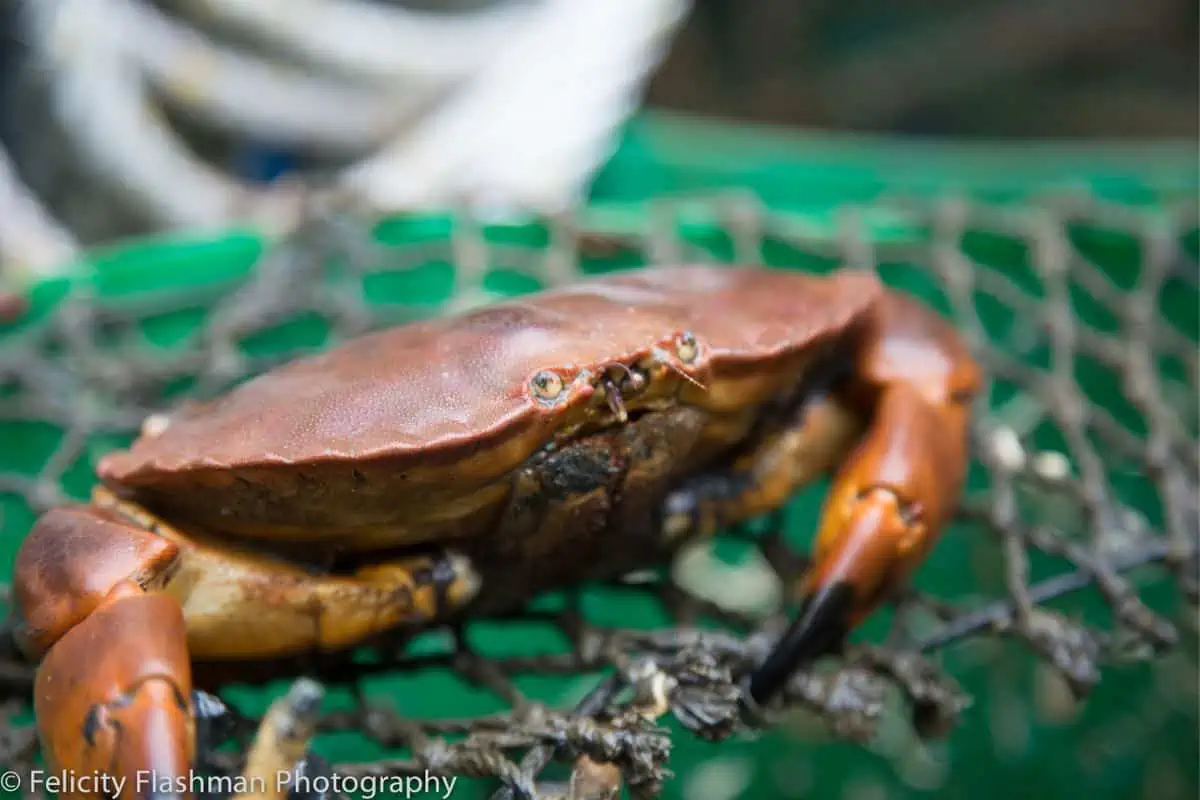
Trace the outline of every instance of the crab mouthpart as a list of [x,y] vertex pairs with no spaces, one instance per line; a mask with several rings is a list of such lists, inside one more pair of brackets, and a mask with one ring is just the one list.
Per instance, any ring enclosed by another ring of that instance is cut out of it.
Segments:
[[614,382],[610,378],[605,378],[602,382],[605,398],[609,408],[620,423],[625,423],[628,419],[628,414],[623,401],[620,391]]

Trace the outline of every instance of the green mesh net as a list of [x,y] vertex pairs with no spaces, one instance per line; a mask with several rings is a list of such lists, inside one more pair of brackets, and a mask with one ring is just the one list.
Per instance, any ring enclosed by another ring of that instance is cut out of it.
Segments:
[[[825,486],[812,486],[773,519],[740,528],[685,553],[671,569],[539,598],[522,614],[422,636],[401,654],[386,648],[272,666],[211,687],[237,715],[234,736],[208,758],[207,769],[236,774],[261,714],[303,674],[325,691],[312,747],[342,776],[435,774],[459,777],[453,797],[583,797],[584,778],[612,779],[602,764],[615,764],[630,795],[680,798],[973,796],[1192,797],[1197,785],[1195,617],[1198,504],[1198,220],[1195,207],[1110,205],[1090,197],[1003,205],[882,202],[825,213],[768,211],[744,195],[644,205],[597,204],[567,217],[497,225],[466,214],[394,218],[377,222],[321,211],[293,234],[269,242],[249,232],[193,241],[150,241],[98,254],[73,277],[39,284],[29,294],[27,312],[0,327],[0,561],[7,567],[38,513],[57,503],[87,498],[98,456],[131,440],[147,415],[188,397],[207,397],[270,366],[361,332],[611,271],[664,262],[758,262],[821,273],[847,266],[875,268],[887,284],[921,298],[959,324],[990,374],[973,433],[975,459],[962,512],[904,600],[874,616],[839,663],[799,676],[789,689],[789,710],[756,736],[733,731],[734,674],[760,657],[783,616],[779,601],[812,536]],[[33,670],[7,646],[0,661],[0,763],[27,772],[40,763],[28,704]],[[671,687],[665,715],[645,713],[657,687]]]

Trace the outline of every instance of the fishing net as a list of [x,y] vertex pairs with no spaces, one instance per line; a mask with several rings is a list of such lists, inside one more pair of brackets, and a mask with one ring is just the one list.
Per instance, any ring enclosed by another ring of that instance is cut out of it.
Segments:
[[[1195,206],[1120,207],[1087,196],[987,207],[972,202],[886,203],[821,215],[769,211],[742,195],[656,203],[650,209],[614,205],[519,224],[490,222],[468,213],[369,220],[320,207],[293,233],[271,240],[236,232],[218,240],[152,241],[97,255],[85,275],[38,285],[0,331],[0,512],[6,565],[38,513],[57,503],[86,498],[96,458],[129,442],[147,416],[187,397],[207,397],[274,364],[380,327],[650,262],[752,262],[825,273],[843,266],[874,268],[888,285],[911,293],[958,322],[990,375],[975,418],[974,461],[960,517],[950,529],[911,592],[875,616],[843,653],[799,675],[788,686],[785,708],[762,721],[764,731],[738,718],[738,679],[762,657],[779,630],[818,515],[825,483],[802,492],[785,510],[684,552],[670,568],[538,598],[522,613],[426,633],[400,651],[389,644],[333,658],[296,659],[204,685],[227,707],[205,748],[204,770],[237,775],[264,713],[296,716],[297,730],[312,726],[312,769],[340,777],[458,776],[455,797],[605,797],[620,785],[634,797],[889,796],[882,787],[898,775],[903,788],[966,787],[995,781],[995,763],[981,749],[1008,753],[1011,765],[1042,747],[1037,774],[1012,768],[1005,789],[1016,791],[1024,779],[1045,789],[1055,768],[1078,786],[1139,787],[1156,798],[1194,794],[1196,666],[1191,647],[1198,588],[1198,222]],[[29,703],[32,669],[7,644],[0,660],[0,763],[30,771],[39,762]],[[1092,712],[1100,714],[1077,742],[1042,730]],[[1114,774],[1104,755],[1120,750],[1134,765]],[[1047,754],[1069,750],[1076,766],[1047,763]],[[970,764],[993,764],[991,778],[969,777]]]

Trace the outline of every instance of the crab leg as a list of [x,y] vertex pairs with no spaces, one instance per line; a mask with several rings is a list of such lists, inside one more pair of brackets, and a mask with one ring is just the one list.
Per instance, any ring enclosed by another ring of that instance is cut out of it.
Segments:
[[134,504],[117,499],[102,486],[94,492],[93,507],[118,517],[175,546],[178,556],[165,590],[180,601],[186,620],[189,651],[195,659],[215,660],[255,659],[343,649],[404,624],[434,622],[467,603],[479,589],[479,578],[468,559],[450,550],[399,556],[363,565],[351,572],[329,573],[217,540],[198,538],[163,522]]
[[[131,505],[120,503],[98,491],[92,505],[54,509],[42,517],[23,543],[14,567],[18,643],[29,657],[42,659],[36,678],[35,710],[45,757],[55,770],[125,778],[124,790],[142,795],[185,783],[196,755],[196,730],[190,658],[239,659],[345,648],[405,622],[429,622],[467,602],[479,585],[466,559],[450,554],[413,555],[365,566],[348,575],[329,575],[265,557],[194,541]],[[137,786],[150,776],[155,786]]]
[[751,701],[767,703],[798,666],[826,652],[885,600],[893,587],[906,580],[934,544],[952,509],[947,499],[958,495],[967,465],[966,437],[970,403],[979,385],[978,370],[967,350],[947,323],[922,306],[900,295],[884,295],[844,349],[851,363],[845,375],[815,382],[796,398],[797,404],[779,429],[734,463],[729,471],[696,477],[670,494],[663,508],[663,532],[668,540],[704,535],[781,507],[798,488],[833,470],[833,488],[825,503],[811,566],[800,585],[801,612],[748,683]]
[[324,693],[321,686],[310,680],[303,679],[293,684],[288,693],[271,704],[260,725],[247,757],[243,775],[247,789],[234,796],[233,800],[280,800],[288,796],[288,781],[280,780],[280,776],[291,772],[306,759],[308,746],[316,728],[319,707]]
[[677,544],[682,540],[709,536],[728,526],[775,510],[787,501],[796,490],[831,470],[852,448],[863,428],[859,417],[822,393],[804,400],[784,429],[737,461],[729,471],[702,474],[686,481],[669,494],[662,508],[662,533],[666,541]]
[[191,709],[191,675],[182,610],[175,600],[158,589],[173,567],[177,553],[175,546],[121,523],[115,517],[84,508],[55,509],[41,519],[25,542],[16,562],[14,591],[20,618],[17,641],[30,656],[44,656],[35,677],[34,702],[43,754],[51,770],[77,775],[104,775],[123,782],[120,796],[147,795],[149,787],[138,785],[139,777],[150,775],[161,781],[186,780],[194,755],[195,730]]
[[948,323],[907,297],[888,293],[876,305],[861,334],[853,376],[838,395],[850,407],[860,407],[870,426],[837,473],[824,507],[813,554],[813,565],[801,583],[801,611],[748,682],[749,699],[758,704],[768,703],[798,667],[834,647],[911,575],[934,545],[951,514],[967,470],[969,408],[980,384],[979,370],[962,341],[955,336]]

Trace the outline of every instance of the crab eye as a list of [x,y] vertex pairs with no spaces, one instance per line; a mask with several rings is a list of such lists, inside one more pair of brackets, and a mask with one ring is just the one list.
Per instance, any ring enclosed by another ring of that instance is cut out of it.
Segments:
[[552,401],[562,394],[564,387],[564,383],[561,377],[555,372],[548,370],[542,370],[535,374],[530,381],[531,388],[535,396],[544,401]]
[[699,353],[699,347],[696,339],[693,334],[689,332],[685,332],[678,337],[676,341],[676,355],[681,362],[690,363],[696,359]]

